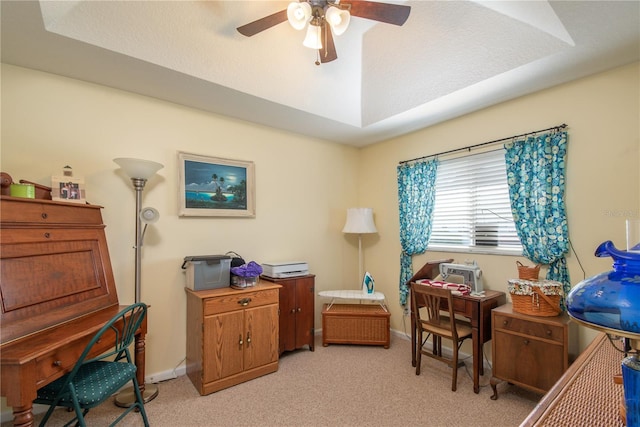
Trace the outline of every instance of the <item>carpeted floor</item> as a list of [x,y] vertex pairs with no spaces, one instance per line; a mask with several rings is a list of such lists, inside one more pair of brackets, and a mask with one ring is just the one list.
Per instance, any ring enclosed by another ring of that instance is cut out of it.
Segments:
[[[471,376],[471,360],[466,360],[466,366],[459,371],[457,392],[451,392],[451,371],[445,364],[428,358],[423,358],[421,375],[417,377],[411,363],[409,340],[392,335],[391,348],[364,346],[331,345],[323,348],[318,335],[314,353],[305,349],[281,355],[279,371],[207,396],[200,396],[186,376],[158,384],[159,396],[145,406],[152,426],[450,426],[518,426],[535,406],[540,396],[503,383],[498,386],[499,400],[490,400],[489,371],[481,379],[480,394],[474,394]],[[109,402],[91,411],[86,417],[88,426],[106,426],[117,416],[120,409]],[[72,415],[59,408],[48,425],[61,426]],[[128,426],[143,426],[139,413],[131,413],[119,425]]]

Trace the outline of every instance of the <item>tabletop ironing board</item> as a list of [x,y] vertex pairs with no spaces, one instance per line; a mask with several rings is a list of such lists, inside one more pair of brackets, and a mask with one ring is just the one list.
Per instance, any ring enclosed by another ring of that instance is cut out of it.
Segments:
[[386,307],[385,295],[381,292],[366,293],[361,290],[331,290],[327,291],[320,291],[318,295],[322,297],[332,298],[326,310],[332,307],[336,299],[371,301],[379,302],[380,306],[386,311],[388,311]]

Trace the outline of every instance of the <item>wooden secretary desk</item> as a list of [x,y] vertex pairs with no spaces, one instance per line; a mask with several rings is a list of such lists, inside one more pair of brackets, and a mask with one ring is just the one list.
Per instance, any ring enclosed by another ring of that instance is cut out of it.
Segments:
[[[14,426],[33,426],[32,402],[39,388],[55,380],[71,370],[87,344],[101,327],[124,307],[119,305],[102,219],[100,206],[1,196],[0,203],[0,289],[2,301],[0,317],[0,391],[13,409]],[[136,334],[135,361],[140,388],[144,391],[146,317],[140,329]],[[108,350],[97,348],[96,355]]]

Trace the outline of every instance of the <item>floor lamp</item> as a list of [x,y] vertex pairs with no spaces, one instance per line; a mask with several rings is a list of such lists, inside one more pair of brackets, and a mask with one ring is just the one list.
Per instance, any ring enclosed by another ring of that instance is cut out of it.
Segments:
[[361,239],[363,234],[367,234],[378,233],[373,218],[373,208],[349,208],[347,211],[347,218],[346,223],[342,231],[343,233],[354,234],[358,234],[359,250],[359,281],[363,281],[363,260]]
[[[157,171],[164,167],[162,164],[151,161],[131,158],[117,158],[113,161],[122,168],[126,175],[130,177],[136,192],[136,208],[135,251],[135,303],[141,302],[141,250],[143,239],[142,223],[145,222],[145,231],[147,224],[157,221],[158,217],[157,211],[152,208],[142,208],[141,204],[142,200],[142,193],[148,179],[154,175]],[[122,391],[116,396],[115,401],[116,405],[122,407],[130,407],[135,401],[135,395],[132,387]],[[157,386],[153,384],[145,385],[141,389],[145,403],[152,400],[157,396],[159,391]]]

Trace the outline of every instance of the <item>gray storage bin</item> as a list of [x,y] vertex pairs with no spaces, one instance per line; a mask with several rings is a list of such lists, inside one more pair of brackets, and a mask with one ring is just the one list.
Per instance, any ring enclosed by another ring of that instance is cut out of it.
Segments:
[[195,291],[220,288],[229,287],[231,257],[226,255],[209,255],[205,256],[188,256],[184,258],[182,268],[186,270],[186,286],[190,289]]

